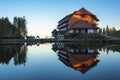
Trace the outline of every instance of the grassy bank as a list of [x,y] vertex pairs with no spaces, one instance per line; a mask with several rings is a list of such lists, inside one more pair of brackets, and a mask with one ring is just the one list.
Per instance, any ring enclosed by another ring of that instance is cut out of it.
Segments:
[[120,40],[112,40],[105,38],[107,37],[102,36],[99,34],[78,34],[78,35],[71,39],[69,39],[59,40],[62,42],[75,42],[88,43],[101,43],[106,44],[104,43],[109,43],[112,44],[110,43],[115,44],[113,43],[117,44],[120,44]]
[[120,38],[120,30],[113,32],[108,34],[109,36],[118,37]]

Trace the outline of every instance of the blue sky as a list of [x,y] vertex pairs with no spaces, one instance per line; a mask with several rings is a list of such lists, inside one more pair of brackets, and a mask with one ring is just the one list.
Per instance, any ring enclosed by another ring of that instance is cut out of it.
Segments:
[[10,21],[12,22],[13,17],[16,16],[20,17],[25,16],[27,20],[28,35],[32,35],[36,36],[39,35],[40,37],[49,36],[51,35],[51,31],[57,26],[57,22],[62,18],[68,14],[72,13],[77,10],[78,10],[83,7],[85,8],[94,14],[100,19],[99,24],[98,26],[102,28],[102,27],[106,27],[106,25],[109,25],[111,27],[115,26],[118,29],[120,29],[120,15],[119,17],[120,11],[120,0],[0,0],[0,17],[9,17]]

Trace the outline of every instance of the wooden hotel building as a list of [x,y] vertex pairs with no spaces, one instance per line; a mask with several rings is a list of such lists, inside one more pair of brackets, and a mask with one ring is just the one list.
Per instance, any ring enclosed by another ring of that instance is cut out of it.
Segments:
[[99,20],[96,16],[84,8],[79,9],[81,10],[76,11],[73,13],[66,16],[58,22],[58,24],[57,29],[53,30],[52,33],[53,37],[55,37],[57,39],[69,39],[73,38],[79,34],[84,34],[97,33],[97,29],[99,29],[97,26],[98,23],[97,23]]

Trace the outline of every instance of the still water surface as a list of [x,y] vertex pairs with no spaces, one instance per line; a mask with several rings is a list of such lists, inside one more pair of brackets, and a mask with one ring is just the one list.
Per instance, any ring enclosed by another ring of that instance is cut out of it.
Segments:
[[106,45],[94,45],[88,44],[68,43],[49,43],[51,44],[45,43],[47,44],[33,45],[0,45],[0,80],[120,80],[120,46],[112,45],[113,46],[109,45],[105,46]]

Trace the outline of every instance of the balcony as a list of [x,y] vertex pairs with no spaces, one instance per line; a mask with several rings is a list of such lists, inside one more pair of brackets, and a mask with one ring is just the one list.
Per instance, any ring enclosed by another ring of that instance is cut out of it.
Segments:
[[61,28],[68,26],[68,25],[67,21],[66,23],[59,25],[58,24],[58,29]]

